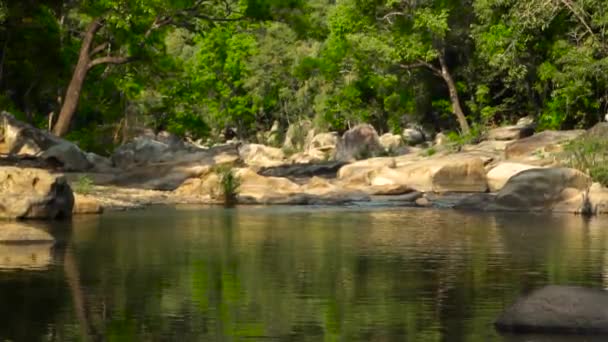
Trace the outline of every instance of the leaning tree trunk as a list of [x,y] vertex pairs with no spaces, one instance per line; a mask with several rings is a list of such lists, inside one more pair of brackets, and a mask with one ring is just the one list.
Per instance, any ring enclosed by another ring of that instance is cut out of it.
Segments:
[[102,25],[102,21],[96,18],[89,26],[85,34],[80,50],[79,57],[66,93],[64,97],[62,107],[56,123],[53,129],[54,134],[58,136],[64,136],[68,131],[73,116],[78,106],[80,96],[85,79],[90,67],[91,57],[91,48],[96,34]]
[[457,118],[461,129],[461,133],[466,134],[470,132],[470,128],[460,102],[456,86],[454,81],[447,66],[444,56],[440,54],[439,60],[441,67],[441,76],[444,80],[448,88],[453,111]]

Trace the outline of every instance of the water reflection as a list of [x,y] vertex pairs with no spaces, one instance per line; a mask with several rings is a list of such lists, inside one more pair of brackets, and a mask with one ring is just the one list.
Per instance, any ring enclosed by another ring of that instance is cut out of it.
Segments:
[[[10,315],[5,303],[27,307],[24,312],[13,312],[10,320],[0,320],[0,339],[80,340],[85,335],[97,340],[218,340],[249,339],[308,340],[525,341],[543,341],[537,337],[498,336],[491,323],[499,312],[520,294],[548,283],[605,286],[605,220],[586,221],[574,216],[506,215],[475,215],[444,211],[400,209],[385,210],[358,208],[242,208],[226,210],[218,208],[155,208],[151,210],[81,218],[52,228],[61,242],[62,254],[48,271],[33,273],[0,272],[3,301],[2,317]],[[30,330],[14,328],[29,325],[40,327]],[[38,305],[29,299],[51,302]],[[23,284],[40,284],[34,288]]]

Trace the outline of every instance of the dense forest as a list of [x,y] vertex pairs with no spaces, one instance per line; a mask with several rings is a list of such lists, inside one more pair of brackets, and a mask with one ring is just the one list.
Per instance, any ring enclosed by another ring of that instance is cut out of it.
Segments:
[[276,122],[284,129],[291,123],[309,119],[318,129],[342,131],[359,122],[372,123],[379,132],[398,132],[408,125],[420,124],[433,131],[452,131],[471,135],[485,128],[513,122],[527,114],[536,117],[540,129],[587,127],[603,118],[608,109],[608,46],[606,34],[608,8],[599,0],[145,0],[2,0],[0,10],[0,106],[19,118],[80,143],[83,148],[99,150],[120,142],[134,129],[165,130],[194,139],[216,137],[229,127],[241,138],[255,140],[256,133],[269,130]]

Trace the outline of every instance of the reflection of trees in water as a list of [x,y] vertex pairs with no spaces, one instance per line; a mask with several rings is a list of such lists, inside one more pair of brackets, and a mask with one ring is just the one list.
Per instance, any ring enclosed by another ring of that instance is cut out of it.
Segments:
[[605,235],[593,222],[587,225],[561,218],[482,215],[464,215],[452,212],[416,211],[412,213],[399,211],[356,213],[345,211],[312,214],[303,212],[280,214],[272,212],[208,210],[197,213],[167,212],[150,216],[105,216],[96,221],[75,223],[72,254],[66,254],[65,272],[72,289],[82,289],[81,293],[71,292],[75,307],[73,320],[78,319],[87,331],[80,332],[104,339],[113,336],[136,340],[148,339],[213,340],[238,337],[313,340],[338,338],[346,340],[482,340],[493,332],[490,322],[522,289],[553,281],[595,283],[592,272],[603,268]]

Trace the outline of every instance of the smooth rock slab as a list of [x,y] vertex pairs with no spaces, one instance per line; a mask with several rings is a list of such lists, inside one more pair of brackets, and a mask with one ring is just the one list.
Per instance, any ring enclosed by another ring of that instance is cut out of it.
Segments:
[[512,306],[505,310],[495,323],[497,330],[505,332],[525,332],[596,334],[608,334],[608,292],[602,290],[570,286],[546,286],[516,301]]

